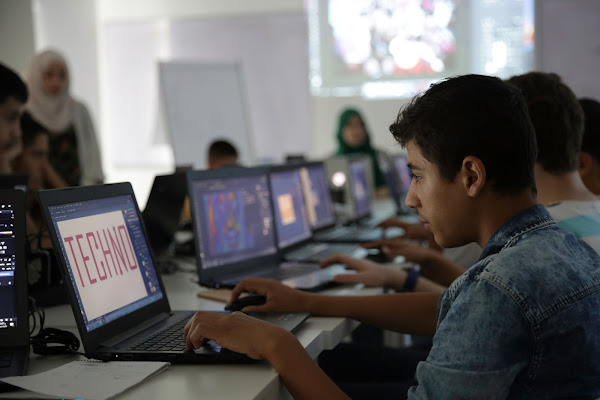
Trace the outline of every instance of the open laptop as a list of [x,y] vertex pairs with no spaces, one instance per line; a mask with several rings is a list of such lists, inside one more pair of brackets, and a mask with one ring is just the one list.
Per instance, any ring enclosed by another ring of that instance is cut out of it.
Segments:
[[161,175],[155,176],[151,190],[145,207],[142,214],[146,228],[150,245],[154,252],[154,255],[159,259],[174,253],[173,248],[176,230],[179,226],[181,214],[187,191],[186,170],[169,175]]
[[385,174],[389,177],[390,181],[396,182],[395,183],[393,192],[390,184],[387,184],[397,207],[397,214],[399,215],[414,214],[414,211],[406,206],[406,198],[412,179],[412,172],[408,166],[408,164],[406,156],[401,154],[391,155],[390,158],[389,172]]
[[275,278],[292,287],[307,290],[317,290],[333,284],[333,276],[345,270],[343,266],[338,265],[322,269],[315,263],[284,262],[277,248],[275,234],[275,223],[271,204],[268,171],[266,166],[240,169],[223,169],[188,172],[188,190],[190,197],[193,224],[195,233],[199,280],[202,285],[210,287],[232,287],[248,276]]
[[[27,366],[29,353],[29,326],[26,247],[25,218],[25,195],[22,190],[10,189],[1,189],[0,194],[0,377],[24,375]],[[0,382],[0,391],[10,390],[12,386]]]
[[[367,170],[364,165],[363,159],[350,159],[349,164],[349,183],[351,187],[351,192],[354,197],[355,210],[352,225],[341,226],[336,224],[336,217],[329,189],[327,174],[324,164],[320,162],[309,163],[306,167],[308,180],[311,181],[306,185],[308,189],[306,194],[311,226],[314,232],[314,241],[333,242],[358,243],[372,241],[381,239],[384,234],[384,229],[358,225],[359,220],[369,219],[371,214],[371,197],[369,192],[366,174]],[[399,229],[389,229],[385,231],[386,237],[395,237],[403,232]]]
[[308,174],[308,164],[292,164],[272,167],[269,172],[270,190],[272,205],[274,210],[277,242],[278,247],[284,259],[294,261],[310,261],[317,262],[339,253],[355,257],[363,257],[366,251],[355,244],[343,243],[314,242],[305,197],[305,191],[310,189],[310,180]]
[[[194,311],[171,311],[161,278],[156,269],[154,259],[131,185],[126,183],[40,191],[38,194],[69,295],[76,322],[86,355],[101,360],[155,360],[175,362],[221,363],[252,361],[249,357],[218,347],[213,341],[193,352],[185,352],[182,330]],[[290,330],[294,329],[309,316],[305,313],[275,313],[271,314],[253,314]]]

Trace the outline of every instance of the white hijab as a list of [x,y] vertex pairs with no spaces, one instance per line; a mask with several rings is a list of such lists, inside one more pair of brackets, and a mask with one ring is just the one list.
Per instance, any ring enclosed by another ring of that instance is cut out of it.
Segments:
[[[26,74],[26,78],[29,91],[29,96],[26,108],[34,118],[52,132],[56,133],[61,132],[68,128],[72,124],[76,105],[75,100],[69,95],[70,77],[66,62],[62,55],[52,50],[46,50],[35,55]],[[59,64],[63,65],[66,73],[65,82],[61,92],[55,96],[49,96],[45,91],[43,81],[43,76],[46,70],[53,64]]]

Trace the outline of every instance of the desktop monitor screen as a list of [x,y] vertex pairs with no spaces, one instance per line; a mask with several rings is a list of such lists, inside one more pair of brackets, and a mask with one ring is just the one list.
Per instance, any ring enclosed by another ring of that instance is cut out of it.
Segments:
[[278,247],[283,248],[289,246],[310,238],[311,234],[305,203],[299,168],[295,168],[290,170],[274,171],[270,173],[271,190],[273,205],[275,211],[278,241]]
[[59,251],[64,260],[87,331],[89,332],[164,298],[134,198],[130,194],[117,196],[49,206],[48,211],[60,245]]
[[368,170],[366,165],[367,159],[352,159],[349,166],[350,172],[350,190],[354,200],[356,215],[357,218],[365,217],[370,214],[371,208],[371,200],[369,190],[367,172]]
[[300,173],[304,190],[306,206],[310,224],[313,229],[318,229],[325,226],[333,225],[335,222],[335,214],[329,189],[326,171],[324,165],[320,163],[319,164],[309,165],[300,169]]
[[211,268],[223,265],[227,265],[246,259],[269,255],[276,253],[275,239],[273,227],[273,215],[271,207],[268,179],[266,174],[247,176],[233,176],[225,178],[193,180],[191,187],[193,192],[191,196],[197,235],[196,242],[200,250],[201,264],[203,269]]

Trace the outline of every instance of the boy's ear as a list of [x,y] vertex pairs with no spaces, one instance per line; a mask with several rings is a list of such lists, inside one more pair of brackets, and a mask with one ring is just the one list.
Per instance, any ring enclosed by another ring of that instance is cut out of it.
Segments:
[[470,197],[477,197],[486,185],[486,170],[482,161],[478,158],[474,156],[468,156],[464,158],[459,175],[460,174],[465,192]]
[[589,153],[585,152],[580,152],[579,155],[579,172],[581,177],[584,177],[590,174],[592,170],[593,162],[592,156]]

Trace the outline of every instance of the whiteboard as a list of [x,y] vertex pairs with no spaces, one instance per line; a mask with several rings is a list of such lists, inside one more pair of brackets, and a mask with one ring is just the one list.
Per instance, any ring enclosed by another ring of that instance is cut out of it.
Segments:
[[195,169],[207,169],[207,150],[211,142],[216,139],[227,139],[238,149],[240,165],[253,165],[254,157],[246,116],[245,98],[239,63],[231,62],[159,62],[160,91],[165,113],[167,129],[170,134],[176,165],[193,165]]

